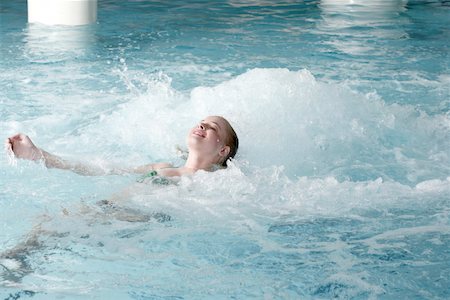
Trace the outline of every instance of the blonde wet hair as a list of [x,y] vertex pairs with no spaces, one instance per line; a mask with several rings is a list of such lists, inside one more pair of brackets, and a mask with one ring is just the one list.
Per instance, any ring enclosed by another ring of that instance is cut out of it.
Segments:
[[221,116],[214,116],[223,120],[226,125],[226,136],[225,145],[230,147],[230,150],[227,156],[221,164],[221,166],[226,167],[227,167],[227,163],[230,158],[234,158],[237,152],[239,145],[239,140],[237,135],[235,131],[231,125],[228,120]]

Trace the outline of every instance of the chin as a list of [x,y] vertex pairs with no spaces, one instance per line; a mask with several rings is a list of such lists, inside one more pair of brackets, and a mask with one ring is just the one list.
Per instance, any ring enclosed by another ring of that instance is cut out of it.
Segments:
[[191,136],[187,139],[187,143],[186,144],[189,151],[191,150],[198,149],[200,144],[199,143],[198,139],[194,138],[196,137]]

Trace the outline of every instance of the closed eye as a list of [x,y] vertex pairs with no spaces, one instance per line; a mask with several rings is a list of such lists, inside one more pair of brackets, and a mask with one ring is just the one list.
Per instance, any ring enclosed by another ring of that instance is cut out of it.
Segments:
[[214,131],[218,131],[220,128],[219,124],[215,123],[217,122],[212,122],[210,126]]
[[211,129],[215,131],[218,131],[218,128],[216,124],[214,123],[202,123],[202,124],[205,128],[206,129]]
[[202,120],[199,125],[205,129],[211,129],[217,132],[220,130],[220,125],[213,121],[211,122],[206,122],[203,120]]

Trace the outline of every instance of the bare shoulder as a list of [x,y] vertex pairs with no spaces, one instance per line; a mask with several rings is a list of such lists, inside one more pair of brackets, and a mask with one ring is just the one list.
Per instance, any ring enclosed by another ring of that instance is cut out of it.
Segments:
[[158,170],[158,174],[161,176],[168,177],[179,177],[185,175],[193,174],[195,171],[195,170],[184,167],[179,167],[181,168],[160,168],[162,169]]
[[160,163],[155,163],[143,165],[135,168],[134,171],[136,173],[145,173],[155,170],[167,168],[171,168],[173,167],[172,164],[164,162]]

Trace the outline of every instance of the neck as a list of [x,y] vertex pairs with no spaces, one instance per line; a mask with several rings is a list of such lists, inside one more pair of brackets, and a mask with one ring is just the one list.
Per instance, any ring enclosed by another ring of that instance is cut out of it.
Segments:
[[205,159],[199,156],[200,155],[192,154],[190,153],[184,166],[186,168],[191,169],[195,171],[200,170],[204,170],[208,171],[212,170],[212,169],[215,164],[210,161],[212,160]]

